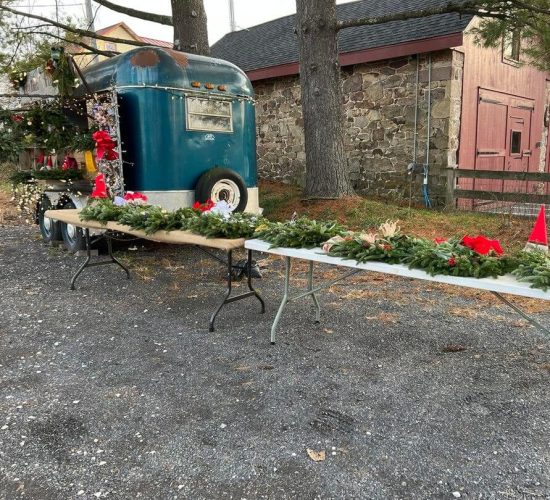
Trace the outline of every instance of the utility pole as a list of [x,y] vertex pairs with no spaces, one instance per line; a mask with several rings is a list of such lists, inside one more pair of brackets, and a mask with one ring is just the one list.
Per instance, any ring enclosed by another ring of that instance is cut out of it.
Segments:
[[[91,0],[85,0],[86,15],[87,25],[89,31],[95,32],[94,19],[92,8]],[[95,38],[92,38],[90,42],[91,42],[90,45],[95,48],[97,48],[97,42]]]
[[[92,8],[91,0],[85,0],[86,16],[87,25],[87,29],[95,33],[95,26],[93,13]],[[97,49],[97,40],[91,37],[90,44],[93,48]],[[88,64],[94,64],[98,58],[98,54],[93,54],[91,59]]]
[[235,11],[234,10],[234,0],[229,0],[229,4],[230,24],[230,31],[232,32],[236,31]]

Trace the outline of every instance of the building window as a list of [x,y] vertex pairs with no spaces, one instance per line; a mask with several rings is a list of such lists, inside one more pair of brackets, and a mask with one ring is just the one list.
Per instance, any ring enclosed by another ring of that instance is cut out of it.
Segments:
[[233,132],[232,117],[232,101],[194,97],[186,97],[186,122],[188,130],[220,132]]
[[520,61],[521,41],[521,33],[519,29],[516,29],[509,34],[504,37],[503,42],[503,57],[504,61],[517,63]]
[[519,131],[511,131],[511,139],[510,154],[520,154],[521,152],[521,132]]
[[105,42],[105,50],[108,51],[117,51],[117,47],[116,43]]

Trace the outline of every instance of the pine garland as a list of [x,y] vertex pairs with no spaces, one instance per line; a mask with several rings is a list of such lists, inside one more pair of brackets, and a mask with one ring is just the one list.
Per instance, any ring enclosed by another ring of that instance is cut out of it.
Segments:
[[410,250],[412,239],[405,235],[399,235],[378,239],[372,243],[367,242],[358,235],[350,235],[344,238],[344,241],[334,244],[329,251],[330,255],[337,256],[346,259],[351,259],[361,263],[369,261],[382,261],[393,264],[403,262],[403,260]]
[[256,229],[254,237],[264,240],[272,244],[271,248],[278,247],[303,248],[312,248],[320,245],[329,239],[338,235],[344,234],[346,230],[343,226],[334,221],[319,221],[311,220],[305,217],[302,217],[295,220],[283,222],[271,222],[267,221]]
[[454,276],[479,278],[500,276],[509,272],[509,258],[499,257],[493,253],[482,255],[461,244],[459,239],[454,239],[439,243],[422,239],[415,239],[407,255],[403,258],[402,262],[412,268],[422,269],[431,275],[441,274]]
[[116,222],[136,230],[141,230],[149,235],[157,231],[188,230],[200,235],[210,238],[248,238],[252,236],[256,228],[264,219],[256,215],[244,213],[234,213],[228,216],[212,213],[202,213],[191,208],[181,208],[175,211],[169,211],[157,206],[129,204],[117,207],[110,199],[100,199],[83,208],[80,213],[81,220],[96,220],[103,223]]
[[547,253],[540,251],[533,251],[527,252],[523,251],[518,254],[515,269],[511,272],[520,281],[530,282],[532,288],[539,288],[547,291],[550,286],[550,257]]

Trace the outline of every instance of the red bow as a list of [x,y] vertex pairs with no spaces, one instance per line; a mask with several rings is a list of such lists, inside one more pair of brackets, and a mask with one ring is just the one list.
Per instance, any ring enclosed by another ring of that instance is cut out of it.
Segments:
[[105,181],[104,174],[100,173],[95,178],[94,183],[94,187],[90,198],[108,198],[107,187]]
[[210,199],[209,198],[206,202],[201,204],[199,201],[196,201],[193,206],[193,209],[198,210],[201,212],[205,212],[210,210],[211,209],[215,206],[215,203]]
[[115,151],[113,151],[116,146],[116,144],[111,137],[107,131],[100,130],[95,132],[92,136],[93,139],[96,143],[97,155],[97,159],[100,160],[104,159],[109,160],[114,160],[118,159],[118,153]]
[[498,255],[502,255],[503,251],[500,244],[499,240],[491,240],[481,235],[475,236],[477,237],[464,236],[461,242],[461,244],[469,248],[482,255],[486,255],[493,251]]

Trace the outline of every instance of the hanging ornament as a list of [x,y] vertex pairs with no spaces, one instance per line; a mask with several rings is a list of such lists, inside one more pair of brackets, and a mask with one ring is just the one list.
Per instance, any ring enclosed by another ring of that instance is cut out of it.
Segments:
[[536,250],[546,252],[548,252],[548,245],[547,232],[545,212],[545,207],[543,203],[540,208],[538,216],[532,231],[524,248],[525,251],[531,251]]

